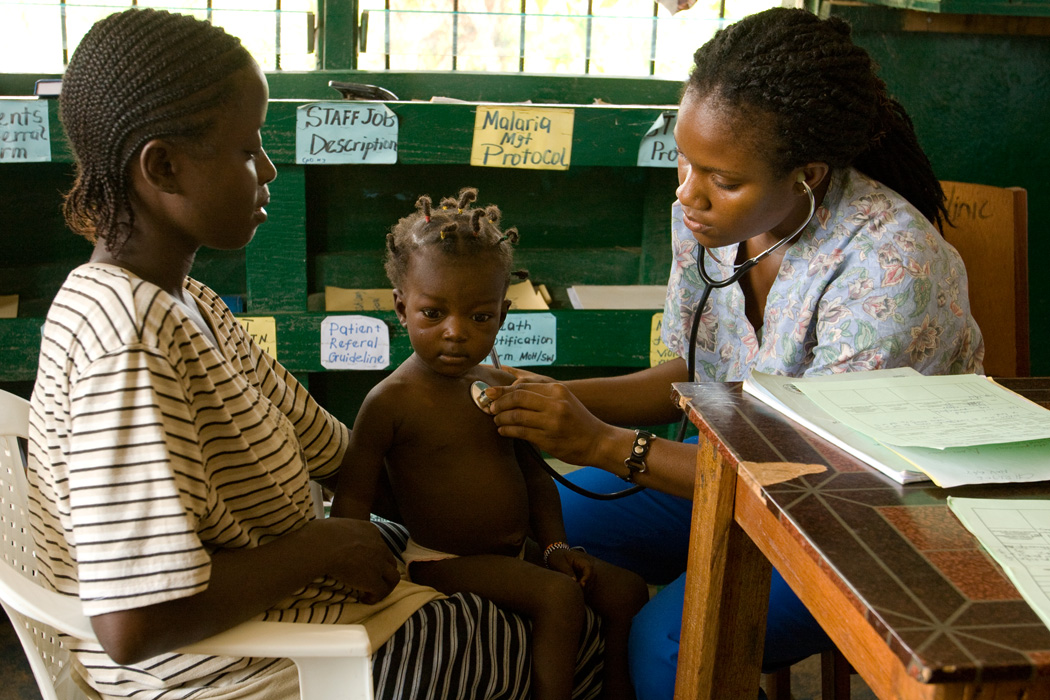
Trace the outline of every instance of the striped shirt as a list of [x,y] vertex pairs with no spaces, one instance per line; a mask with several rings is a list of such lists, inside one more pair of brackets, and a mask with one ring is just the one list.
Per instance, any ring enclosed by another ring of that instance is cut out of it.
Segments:
[[[147,606],[193,595],[208,587],[211,553],[220,548],[254,547],[299,528],[314,517],[307,480],[335,473],[348,443],[348,428],[316,404],[302,386],[253,341],[214,292],[190,278],[184,286],[215,334],[217,349],[168,293],[116,266],[90,263],[73,270],[53,302],[44,327],[38,374],[31,402],[29,466],[31,518],[42,574],[58,592],[79,596],[87,616]],[[235,685],[288,662],[167,654],[130,667],[117,666],[96,644],[77,643],[76,658],[88,671],[92,685],[105,695],[154,699],[192,697],[203,689]],[[263,619],[309,622],[355,622],[363,619],[362,608],[343,585],[332,579],[319,579],[264,614]],[[408,609],[394,627],[434,596],[428,593]]]

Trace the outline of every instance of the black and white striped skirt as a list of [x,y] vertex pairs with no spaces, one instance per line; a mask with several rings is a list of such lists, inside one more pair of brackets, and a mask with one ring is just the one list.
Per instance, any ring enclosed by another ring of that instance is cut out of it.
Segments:
[[[419,609],[373,656],[373,672],[377,700],[524,700],[530,696],[530,622],[515,614],[501,610],[492,603],[473,594],[456,594],[446,599],[433,601]],[[589,608],[577,657],[573,700],[590,700],[599,694],[604,649],[598,618]],[[375,521],[391,548],[398,553],[403,549],[407,535],[401,526],[385,521]]]

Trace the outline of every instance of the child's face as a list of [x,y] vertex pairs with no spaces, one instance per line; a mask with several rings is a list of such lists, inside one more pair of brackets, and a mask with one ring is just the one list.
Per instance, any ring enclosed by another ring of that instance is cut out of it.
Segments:
[[170,214],[191,244],[219,249],[238,249],[249,243],[257,227],[267,219],[265,208],[269,201],[268,183],[276,177],[276,170],[263,148],[260,133],[267,111],[268,88],[262,72],[254,64],[236,74],[234,92],[229,102],[220,108],[215,124],[196,153],[192,151],[182,154],[182,194]]
[[453,257],[432,249],[412,253],[400,289],[394,289],[396,311],[401,322],[408,330],[412,346],[419,359],[438,374],[450,377],[462,376],[487,358],[511,303],[504,299],[508,281],[495,253],[463,257]]

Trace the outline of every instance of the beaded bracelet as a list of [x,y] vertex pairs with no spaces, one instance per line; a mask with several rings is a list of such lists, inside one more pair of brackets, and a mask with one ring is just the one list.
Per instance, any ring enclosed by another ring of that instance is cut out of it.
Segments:
[[557,541],[549,544],[545,549],[543,553],[543,562],[545,567],[549,568],[549,558],[552,553],[557,550],[568,550],[572,548],[564,541]]

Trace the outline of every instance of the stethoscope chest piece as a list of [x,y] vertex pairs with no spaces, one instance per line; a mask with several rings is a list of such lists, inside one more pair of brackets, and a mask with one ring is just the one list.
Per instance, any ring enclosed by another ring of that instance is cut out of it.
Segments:
[[470,387],[471,397],[480,410],[486,411],[492,400],[484,393],[490,386],[484,382],[479,380],[472,383]]

